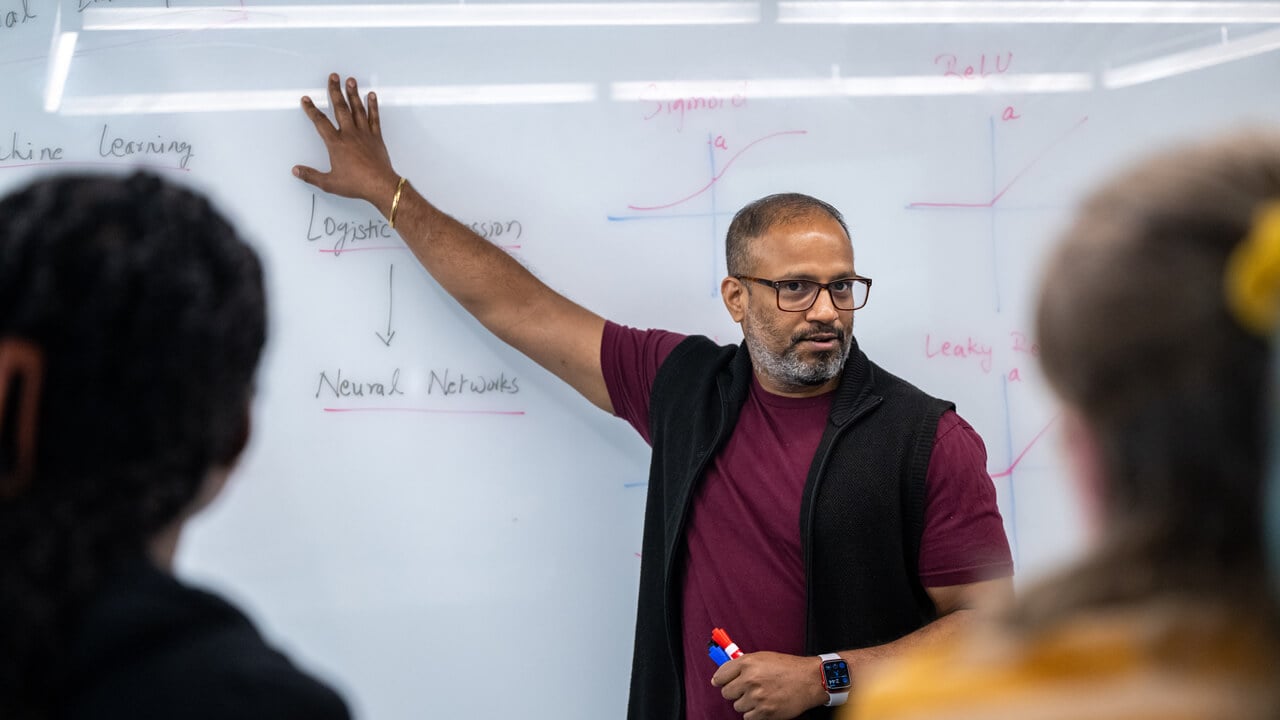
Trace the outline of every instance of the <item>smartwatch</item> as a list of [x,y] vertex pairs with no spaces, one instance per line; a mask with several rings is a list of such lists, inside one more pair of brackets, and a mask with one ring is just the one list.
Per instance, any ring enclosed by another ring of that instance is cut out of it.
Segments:
[[848,663],[836,653],[826,653],[819,656],[822,661],[821,670],[821,678],[824,688],[828,694],[826,706],[830,707],[844,704],[847,700],[852,683]]

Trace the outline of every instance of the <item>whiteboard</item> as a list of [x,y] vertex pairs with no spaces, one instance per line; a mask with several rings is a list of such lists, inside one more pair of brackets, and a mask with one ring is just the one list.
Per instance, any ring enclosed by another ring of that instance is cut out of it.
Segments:
[[876,279],[869,306],[857,315],[858,342],[874,361],[956,405],[984,438],[1021,585],[1078,554],[1086,539],[1055,437],[1057,409],[1037,367],[1031,316],[1045,253],[1084,191],[1120,164],[1169,143],[1244,123],[1274,123],[1280,108],[1274,3],[1221,3],[1218,15],[1176,16],[1177,4],[1139,3],[1141,17],[1123,18],[1100,3],[1040,3],[1050,23],[962,13],[951,22],[863,22],[880,3],[799,2],[339,5],[241,1],[217,8],[179,0],[0,0],[0,63],[11,86],[0,112],[0,191],[61,169],[122,172],[139,165],[207,191],[256,246],[267,266],[271,327],[260,376],[253,441],[227,493],[190,527],[179,552],[179,574],[232,597],[290,656],[340,689],[360,718],[470,717],[622,717],[626,706],[648,449],[626,424],[601,414],[559,381],[486,333],[437,287],[370,206],[318,194],[289,175],[292,164],[327,165],[321,144],[296,102],[304,92],[321,100],[328,71],[354,75],[381,96],[385,133],[398,169],[432,200],[509,251],[557,290],[616,322],[740,340],[719,298],[724,233],[733,210],[766,193],[798,190],[829,201],[846,213],[859,272]]

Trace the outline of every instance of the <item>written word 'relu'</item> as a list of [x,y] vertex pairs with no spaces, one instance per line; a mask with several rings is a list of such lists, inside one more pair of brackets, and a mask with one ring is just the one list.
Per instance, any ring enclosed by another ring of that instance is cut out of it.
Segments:
[[1002,54],[995,54],[990,58],[984,53],[979,55],[977,63],[963,63],[956,55],[947,53],[941,54],[934,58],[934,64],[944,66],[944,76],[962,79],[970,79],[983,78],[996,74],[1003,74],[1008,71],[1012,62],[1012,52],[1006,52]]

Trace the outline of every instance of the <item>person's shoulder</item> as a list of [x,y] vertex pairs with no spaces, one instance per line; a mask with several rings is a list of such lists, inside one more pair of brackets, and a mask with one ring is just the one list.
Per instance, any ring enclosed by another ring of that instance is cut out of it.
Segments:
[[228,718],[304,718],[344,720],[350,715],[340,696],[331,688],[297,667],[288,657],[268,644],[243,612],[215,594],[187,586],[164,573],[155,570],[132,573],[133,582],[115,583],[88,618],[77,661],[77,687],[69,718]]
[[1274,717],[1276,694],[1271,687],[1275,656],[1270,644],[1246,641],[1239,622],[1228,623],[1221,613],[1147,603],[1132,607],[1103,610],[1083,610],[1043,626],[1017,628],[999,620],[983,623],[938,643],[908,651],[880,662],[864,673],[852,711],[858,720],[880,720],[1037,717],[1053,720],[1083,717],[1108,720],[1136,717],[1231,718]]
[[267,643],[253,625],[237,611],[238,618],[233,620],[229,617],[219,625],[193,629],[189,642],[173,645],[157,655],[150,664],[155,677],[163,677],[170,688],[186,688],[167,693],[173,702],[190,703],[191,717],[200,715],[197,706],[208,707],[226,702],[225,712],[213,713],[207,717],[271,718],[348,718],[346,705],[335,691],[315,677],[303,671],[280,651]]
[[1095,647],[1062,647],[1057,640],[1033,639],[1008,630],[1003,624],[989,619],[933,644],[917,647],[879,661],[864,673],[852,711],[856,716],[841,716],[846,720],[901,720],[926,717],[941,720],[960,718],[1021,718],[1046,702],[1052,708],[1052,702],[1039,691],[1054,684],[1052,677],[1059,668],[1070,668],[1077,660],[1094,658]]
[[669,330],[658,328],[647,328],[643,329],[615,322],[610,320],[605,320],[604,334],[605,340],[625,341],[637,344],[655,344],[674,345],[685,339],[686,335]]
[[980,440],[978,433],[970,424],[953,409],[947,409],[939,416],[935,437],[937,442],[944,442],[948,440]]
[[[984,670],[975,667],[973,663],[963,661],[970,638],[963,633],[883,659],[861,672],[854,700],[840,715],[840,720],[885,720],[919,717],[951,717],[950,712],[963,716],[973,702],[981,699],[981,691],[974,689],[973,678],[981,676]],[[1014,674],[1012,668],[1005,668],[1000,671],[1003,678]]]

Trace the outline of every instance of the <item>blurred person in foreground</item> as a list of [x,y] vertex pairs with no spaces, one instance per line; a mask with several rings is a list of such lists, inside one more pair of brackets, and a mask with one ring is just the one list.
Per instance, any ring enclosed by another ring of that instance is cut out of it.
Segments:
[[1280,135],[1243,132],[1151,156],[1100,187],[1084,204],[1050,261],[1042,284],[1037,318],[1044,373],[1061,400],[1065,454],[1091,525],[1093,544],[1081,561],[1023,593],[1000,621],[885,665],[869,675],[843,720],[1054,718],[1274,718],[1280,716],[1276,606],[1269,591],[1262,517],[1268,419],[1269,337],[1276,311],[1258,318],[1256,296],[1268,286],[1280,288]]
[[0,718],[169,719],[343,719],[349,716],[342,699],[266,644],[245,615],[217,596],[188,586],[171,575],[174,554],[183,523],[217,496],[248,440],[254,376],[265,337],[266,317],[262,271],[256,254],[204,197],[145,173],[125,178],[66,176],[39,180],[0,200]]

